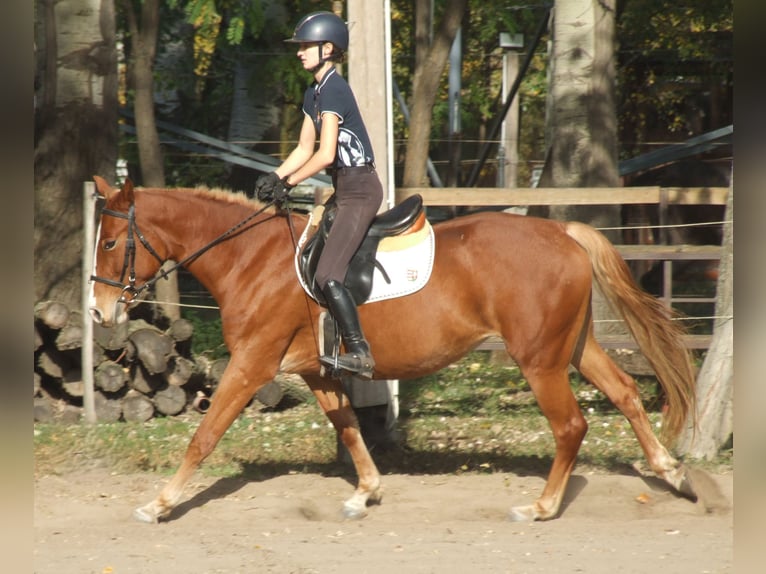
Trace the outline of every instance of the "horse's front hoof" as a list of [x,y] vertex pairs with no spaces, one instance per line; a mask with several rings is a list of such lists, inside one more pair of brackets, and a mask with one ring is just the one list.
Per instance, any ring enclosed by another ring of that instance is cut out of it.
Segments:
[[366,504],[362,503],[360,506],[358,503],[353,503],[350,501],[348,501],[343,504],[342,513],[343,517],[348,520],[358,520],[364,518],[367,514],[366,508]]
[[143,507],[138,508],[134,510],[133,515],[134,519],[144,523],[155,524],[159,522],[159,517],[152,507],[152,503]]
[[367,516],[367,506],[371,495],[367,494],[362,495],[357,493],[349,499],[344,502],[342,510],[343,518],[351,520],[357,520]]
[[529,505],[523,506],[512,507],[509,513],[509,520],[513,522],[534,522],[537,518],[537,513],[533,505]]

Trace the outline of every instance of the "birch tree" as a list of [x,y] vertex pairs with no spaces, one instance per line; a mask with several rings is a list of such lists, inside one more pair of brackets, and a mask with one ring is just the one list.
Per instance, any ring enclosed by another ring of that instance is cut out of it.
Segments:
[[73,307],[79,307],[81,296],[82,211],[83,183],[97,173],[113,180],[117,154],[117,63],[115,45],[115,21],[113,0],[37,0],[35,19],[35,62],[36,84],[35,96],[34,209],[35,300],[55,299]]
[[730,439],[733,431],[733,395],[734,375],[733,346],[733,222],[734,212],[733,203],[734,189],[732,176],[727,201],[722,251],[717,288],[713,334],[710,346],[697,379],[696,394],[697,425],[695,429],[690,422],[677,447],[680,453],[692,458],[712,460]]

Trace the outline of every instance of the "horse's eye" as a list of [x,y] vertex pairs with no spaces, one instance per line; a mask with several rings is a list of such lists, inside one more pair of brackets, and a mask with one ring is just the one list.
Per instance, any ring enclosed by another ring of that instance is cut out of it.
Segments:
[[116,245],[116,240],[105,240],[103,246],[104,251],[109,251],[114,249]]

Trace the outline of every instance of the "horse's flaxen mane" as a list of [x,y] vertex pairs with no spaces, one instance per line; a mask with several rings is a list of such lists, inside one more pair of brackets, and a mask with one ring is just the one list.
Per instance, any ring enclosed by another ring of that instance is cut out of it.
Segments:
[[193,188],[143,188],[145,187],[136,188],[136,191],[145,192],[154,192],[163,193],[170,191],[186,193],[205,199],[210,199],[243,205],[255,209],[260,209],[265,205],[255,199],[248,198],[242,191],[234,191],[222,188],[209,188],[200,186]]

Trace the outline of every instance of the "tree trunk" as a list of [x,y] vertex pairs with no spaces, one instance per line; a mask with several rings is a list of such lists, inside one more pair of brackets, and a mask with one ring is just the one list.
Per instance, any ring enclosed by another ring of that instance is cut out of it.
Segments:
[[[733,341],[733,223],[724,225],[723,248],[719,269],[715,310],[716,319],[714,325],[712,341],[697,379],[697,425],[695,430],[690,421],[677,446],[679,453],[691,458],[712,460],[729,440],[733,431],[733,386],[734,382]],[[733,201],[734,189],[732,176],[727,202],[724,220],[732,223],[734,215]]]
[[[606,0],[594,3],[589,0],[557,0],[553,13],[551,75],[546,124],[547,156],[540,187],[617,187],[619,183],[617,148],[617,124],[615,102],[615,0]],[[620,206],[552,206],[546,212],[551,219],[583,221],[599,228],[620,226]],[[615,317],[599,292],[595,290],[593,304],[596,334],[626,334],[622,323],[610,321]],[[614,232],[604,231],[611,241],[618,242],[619,236]],[[530,209],[530,215],[546,215],[536,209]]]
[[35,33],[36,61],[34,191],[34,214],[35,299],[54,299],[75,308],[81,307],[82,203],[83,182],[91,179],[95,173],[114,178],[117,153],[117,62],[115,46],[115,21],[113,0],[37,0]]
[[[615,81],[614,0],[593,3],[588,0],[558,0],[553,13],[553,44],[551,60],[551,77],[547,115],[546,136],[549,150],[541,187],[617,187],[619,183],[617,148],[617,123],[615,103]],[[584,221],[600,227],[613,226],[619,222],[619,206],[552,206],[549,213],[556,219]],[[612,233],[612,241],[619,238]]]
[[[134,91],[134,112],[142,185],[149,187],[165,187],[164,161],[156,124],[154,104],[154,65],[160,20],[159,11],[160,0],[144,0],[141,5],[140,16],[135,13],[129,0],[122,0],[121,5],[126,15],[130,32],[132,57],[129,63],[130,76]],[[180,312],[177,273],[171,273],[166,280],[158,281],[155,285],[155,296],[163,313],[171,320],[180,319]],[[168,269],[174,264],[168,261],[164,267]]]
[[431,21],[424,15],[430,12],[430,0],[416,0],[416,66],[413,80],[410,124],[406,152],[402,187],[419,187],[427,185],[426,171],[432,122],[432,110],[450,49],[467,7],[467,0],[448,0],[441,23],[431,43],[427,43],[428,33],[422,28]]

